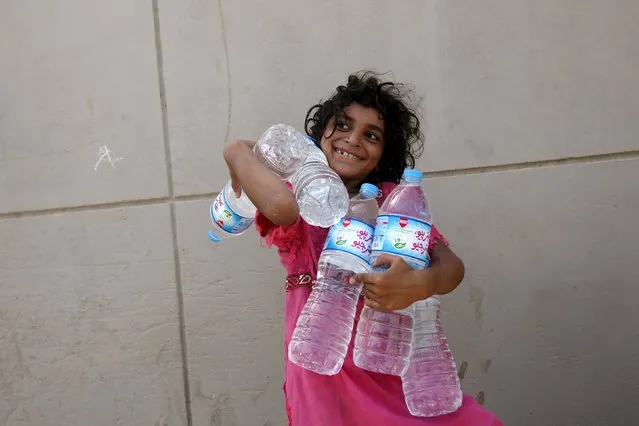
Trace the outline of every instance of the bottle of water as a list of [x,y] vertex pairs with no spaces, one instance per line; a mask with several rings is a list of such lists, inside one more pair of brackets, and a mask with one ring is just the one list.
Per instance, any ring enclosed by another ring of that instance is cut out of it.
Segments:
[[[309,147],[313,142],[294,128],[284,124],[277,124],[268,128],[260,137],[253,148],[256,157],[270,169],[283,179],[288,178],[302,163],[308,155]],[[229,238],[240,235],[248,229],[254,222],[256,208],[243,191],[239,198],[233,193],[230,179],[210,206],[211,221],[214,225],[214,229],[209,231],[209,239],[216,243]]]
[[[253,149],[256,157],[283,180],[293,177],[291,181],[301,215],[309,224],[327,228],[333,225],[346,214],[348,207],[348,193],[340,178],[330,167],[321,149],[316,146],[314,141],[291,126],[283,124],[277,124],[268,128],[258,140]],[[214,230],[209,230],[209,238],[216,243],[228,238],[241,234],[253,224],[256,208],[243,192],[238,199],[230,188],[230,180],[211,205],[211,216]]]
[[[431,215],[427,200],[421,188],[423,173],[417,170],[406,169],[400,183],[385,201],[380,209],[380,214],[377,218],[371,257],[372,265],[382,252],[401,257],[414,269],[423,269],[429,266],[428,244],[431,226]],[[359,367],[370,371],[401,376],[408,369],[414,326],[414,304],[405,309],[387,313],[364,307],[361,314],[354,345],[354,362]],[[385,271],[389,266],[375,267],[374,271]]]
[[311,151],[303,163],[290,179],[301,216],[309,224],[325,228],[329,228],[338,222],[347,212],[349,204],[349,198],[347,190],[338,174],[330,168],[324,154],[318,147]]
[[455,363],[440,322],[440,301],[438,296],[433,296],[423,301],[415,303],[415,327],[409,367],[402,377],[402,382],[406,404],[411,414],[415,416],[430,417],[447,414],[456,411],[462,404],[462,393]]
[[[313,139],[300,133],[290,126],[282,125],[274,125],[261,137],[262,143],[257,145],[259,151],[264,153],[259,155],[272,170],[278,170],[278,174],[284,179],[288,179],[292,186],[301,216],[309,224],[325,228],[335,225],[347,212],[349,204],[349,196],[347,190],[338,174],[331,169],[323,152],[315,143]],[[282,147],[273,142],[264,143],[278,138],[290,141]]]
[[300,132],[293,127],[285,124],[275,124],[267,129],[258,140],[253,149],[257,158],[271,170],[284,180],[288,179],[298,169],[311,152],[318,151],[323,155],[320,149],[316,147],[313,139]]
[[288,350],[288,359],[301,367],[319,374],[328,375],[337,374],[341,369],[351,338],[358,300],[363,286],[348,283],[353,274],[370,272],[369,259],[375,221],[378,211],[376,198],[378,190],[376,186],[369,184],[362,184],[359,194],[351,200],[348,214],[330,229],[325,245],[319,260],[317,277],[312,291],[298,319]]
[[222,239],[228,239],[241,234],[247,230],[253,223],[255,219],[256,208],[243,191],[239,199],[235,194],[229,181],[222,189],[213,202],[210,207],[210,213],[213,229],[209,229],[208,235],[210,240],[215,243],[219,243]]

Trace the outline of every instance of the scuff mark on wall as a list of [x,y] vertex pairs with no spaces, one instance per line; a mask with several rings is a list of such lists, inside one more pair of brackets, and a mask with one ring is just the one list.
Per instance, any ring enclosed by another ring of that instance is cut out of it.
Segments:
[[482,307],[483,302],[485,294],[482,289],[471,284],[469,285],[470,303],[474,306],[475,318],[476,320],[480,320],[483,314]]
[[485,395],[484,391],[480,391],[477,395],[476,398],[477,402],[481,405],[483,406],[485,403]]
[[466,374],[468,366],[468,362],[467,361],[463,361],[460,366],[458,370],[458,376],[461,382],[462,379],[463,380]]
[[237,418],[234,411],[229,403],[230,397],[226,394],[218,394],[213,405],[213,413],[212,411],[210,426],[238,426]]
[[165,414],[162,414],[159,420],[155,422],[154,426],[169,426],[164,415]]
[[31,372],[25,363],[22,350],[16,334],[13,330],[11,333],[11,338],[15,347],[18,364],[19,367],[22,372],[26,373],[27,376],[31,376]]

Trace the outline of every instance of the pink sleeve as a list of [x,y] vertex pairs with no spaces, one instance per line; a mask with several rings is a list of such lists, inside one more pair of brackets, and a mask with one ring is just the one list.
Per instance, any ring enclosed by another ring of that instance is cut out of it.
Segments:
[[[290,251],[293,246],[299,247],[302,242],[304,234],[304,222],[299,215],[293,224],[285,226],[275,224],[266,217],[261,212],[257,211],[255,219],[255,225],[257,230],[261,237],[269,248],[274,245],[277,247],[286,251]],[[286,185],[292,192],[292,185],[286,181]]]
[[303,222],[299,215],[293,224],[285,226],[275,224],[260,212],[256,212],[255,225],[259,234],[265,242],[268,247],[275,245],[277,247],[284,250],[290,250],[293,245],[299,245],[298,242],[302,239],[303,231]]
[[431,253],[433,249],[436,244],[440,243],[445,245],[448,246],[449,244],[445,237],[441,234],[437,228],[433,225],[431,229],[431,232],[429,242],[429,247],[428,249]]

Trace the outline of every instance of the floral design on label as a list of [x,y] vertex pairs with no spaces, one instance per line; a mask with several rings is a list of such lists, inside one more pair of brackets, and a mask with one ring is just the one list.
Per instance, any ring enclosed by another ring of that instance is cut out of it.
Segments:
[[366,223],[354,218],[344,218],[330,229],[324,246],[324,250],[336,250],[346,252],[354,255],[368,263],[373,239],[374,228]]
[[428,251],[430,233],[432,225],[430,223],[416,219],[398,215],[382,215],[377,218],[376,225],[372,247],[372,251],[379,251],[411,258],[412,259],[411,266],[419,268],[424,268],[428,266],[430,262]]
[[238,214],[229,206],[223,191],[220,192],[211,205],[210,212],[212,222],[224,231],[231,234],[240,234],[252,225],[254,219],[241,216]]

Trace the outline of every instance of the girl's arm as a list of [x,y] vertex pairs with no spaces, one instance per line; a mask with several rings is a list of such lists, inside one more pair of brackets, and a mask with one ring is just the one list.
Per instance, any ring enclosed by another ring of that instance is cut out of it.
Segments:
[[239,195],[243,190],[259,211],[276,225],[290,225],[298,218],[299,210],[294,195],[280,178],[257,159],[252,149],[254,142],[235,140],[224,149],[224,157],[229,169],[234,191]]
[[[465,268],[461,259],[445,244],[439,243],[433,247],[431,255],[431,265],[428,269],[420,271],[416,271],[422,279],[420,281],[426,283],[426,287],[430,287],[426,298],[432,295],[442,295],[447,294],[455,290],[462,281],[465,274]],[[431,269],[433,280],[429,283],[429,277],[425,277],[425,270]]]
[[351,283],[359,283],[364,285],[364,293],[367,305],[372,308],[383,311],[391,311],[405,308],[419,300],[423,300],[434,295],[440,295],[452,292],[462,282],[465,272],[463,263],[448,246],[442,243],[438,243],[433,248],[431,255],[431,264],[427,269],[419,270],[412,269],[402,258],[384,253],[378,257],[374,266],[389,265],[389,269],[380,273],[372,273],[358,274],[351,278]]

